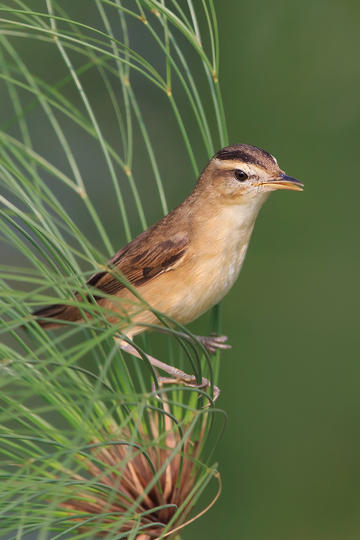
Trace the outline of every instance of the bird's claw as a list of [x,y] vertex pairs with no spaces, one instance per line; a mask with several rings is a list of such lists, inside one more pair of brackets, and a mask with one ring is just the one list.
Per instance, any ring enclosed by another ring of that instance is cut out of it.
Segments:
[[219,336],[215,335],[209,336],[197,336],[197,338],[209,353],[214,354],[218,350],[226,350],[231,349],[231,345],[226,342],[228,337],[224,335]]

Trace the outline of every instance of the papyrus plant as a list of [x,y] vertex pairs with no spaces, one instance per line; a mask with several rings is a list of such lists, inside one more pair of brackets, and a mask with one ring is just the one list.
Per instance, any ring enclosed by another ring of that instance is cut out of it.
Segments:
[[[56,332],[44,332],[31,317],[31,312],[43,304],[72,301],[74,289],[91,299],[84,282],[124,243],[149,224],[147,215],[155,213],[142,194],[144,172],[156,195],[157,218],[168,211],[166,173],[162,154],[154,141],[154,122],[148,121],[143,92],[156,92],[173,128],[179,130],[185,170],[195,178],[202,162],[227,141],[219,84],[218,32],[213,2],[130,0],[88,0],[84,2],[8,0],[0,3],[0,95],[3,111],[0,121],[0,205],[1,219],[0,298],[1,303],[0,388],[0,469],[1,479],[0,512],[1,532],[11,538],[26,538],[33,532],[37,538],[142,538],[175,536],[184,524],[206,508],[219,488],[206,486],[219,476],[211,458],[222,415],[214,406],[212,389],[161,386],[146,358],[153,344],[147,339],[138,343],[142,359],[126,358],[113,340],[119,329],[106,323],[106,314],[90,300],[85,308],[93,315],[82,325],[71,324]],[[209,358],[187,330],[165,321],[169,328],[168,349],[163,360],[217,384],[219,360]],[[108,220],[108,208],[98,203],[90,172],[96,166],[101,188],[117,221]],[[220,315],[214,310],[212,330],[217,330]],[[191,340],[184,340],[181,333],[186,332]]]

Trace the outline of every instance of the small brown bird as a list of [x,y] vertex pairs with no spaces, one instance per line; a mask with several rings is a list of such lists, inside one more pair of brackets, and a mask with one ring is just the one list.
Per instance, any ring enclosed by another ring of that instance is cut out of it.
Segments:
[[[123,277],[134,287],[145,302],[155,309],[183,324],[189,323],[220,301],[233,285],[241,269],[258,212],[272,190],[281,189],[301,191],[304,185],[294,178],[287,176],[279,167],[275,158],[265,150],[250,145],[240,144],[226,147],[215,154],[200,176],[195,187],[185,201],[154,225],[138,236],[118,252],[107,264],[108,269],[95,274],[86,283],[109,297],[95,296],[97,303],[108,310],[110,323],[129,320],[120,330],[130,339],[149,328],[145,325],[159,324],[158,318],[126,287]],[[34,313],[40,325],[45,328],[57,327],[61,321],[83,321],[83,316],[77,307],[58,304],[40,310]],[[170,374],[178,380],[194,385],[194,377],[149,356],[153,365]],[[228,348],[225,336],[198,337],[209,351]],[[138,357],[139,353],[136,348],[121,339],[118,344],[125,350]],[[80,301],[81,297],[76,293],[76,298]]]

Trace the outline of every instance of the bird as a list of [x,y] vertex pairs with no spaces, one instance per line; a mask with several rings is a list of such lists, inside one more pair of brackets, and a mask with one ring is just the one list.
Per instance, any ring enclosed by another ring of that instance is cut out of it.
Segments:
[[[303,191],[303,184],[298,180],[284,173],[274,156],[259,147],[246,144],[234,144],[221,149],[210,160],[199,177],[193,190],[181,204],[122,248],[108,261],[103,270],[92,275],[87,282],[95,300],[107,312],[106,318],[110,324],[120,324],[122,335],[118,340],[120,347],[134,356],[142,357],[133,343],[134,336],[149,329],[153,325],[161,325],[155,311],[163,314],[181,324],[186,325],[220,302],[236,281],[244,261],[255,222],[260,209],[272,191],[279,190]],[[61,303],[42,308],[32,314],[43,329],[51,329],[67,322],[84,322],[84,311],[77,306]],[[196,386],[195,378],[147,354],[152,365],[172,376],[161,380],[165,382],[180,381],[191,386]],[[230,348],[226,336],[197,336],[204,347],[210,352],[220,349]],[[84,302],[84,297],[74,292],[76,300]],[[202,386],[210,385],[209,381],[203,377]]]

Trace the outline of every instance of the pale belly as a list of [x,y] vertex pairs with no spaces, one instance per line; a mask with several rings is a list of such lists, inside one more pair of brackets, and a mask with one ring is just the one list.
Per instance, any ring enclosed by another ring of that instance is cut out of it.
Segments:
[[[180,261],[177,267],[161,274],[138,289],[141,296],[154,308],[182,324],[187,324],[195,319],[219,302],[230,290],[237,278],[245,258],[246,253],[258,208],[253,209],[246,214],[243,209],[231,207],[212,217],[212,223],[208,220],[203,223],[203,230],[198,230],[196,237],[184,260]],[[133,322],[129,336],[145,330],[136,325],[147,324],[159,324],[158,318],[147,309],[131,318]]]
[[[157,310],[164,313],[182,324],[187,324],[195,319],[222,300],[236,281],[246,254],[247,244],[239,250],[235,250],[230,253],[224,253],[223,257],[215,256],[201,257],[199,261],[192,260],[188,263],[172,271],[167,272],[158,277],[144,287],[139,287],[139,293]],[[135,317],[136,321],[159,324],[155,316],[148,311]]]
[[222,300],[224,296],[228,293],[237,279],[245,257],[247,245],[238,253],[233,253],[231,258],[227,257],[226,260],[222,260],[217,257],[213,260],[209,259],[199,269],[199,276],[186,286],[183,290],[183,301],[179,303],[174,311],[174,318],[180,322],[187,323],[195,319]]

